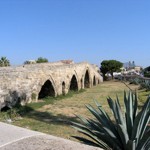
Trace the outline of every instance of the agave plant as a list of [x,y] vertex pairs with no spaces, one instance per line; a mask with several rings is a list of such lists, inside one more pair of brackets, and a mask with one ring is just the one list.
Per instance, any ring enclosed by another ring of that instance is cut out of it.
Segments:
[[94,115],[94,119],[92,118],[85,119],[84,117],[78,116],[81,122],[73,122],[73,127],[79,131],[80,132],[89,137],[90,138],[80,137],[74,136],[74,137],[83,142],[87,144],[88,144],[102,148],[106,150],[150,150],[150,126],[148,126],[150,119],[150,97],[147,98],[147,100],[140,111],[138,109],[138,99],[137,94],[135,94],[130,91],[128,93],[124,92],[124,105],[122,109],[121,105],[120,105],[118,97],[115,101],[113,100],[109,97],[107,100],[110,108],[114,117],[112,120],[108,114],[96,100],[95,103],[97,107],[98,108],[94,108],[94,107],[90,105],[86,105],[87,109]]
[[145,80],[140,84],[141,88],[145,88],[147,92],[148,91],[150,90],[150,81],[149,80]]

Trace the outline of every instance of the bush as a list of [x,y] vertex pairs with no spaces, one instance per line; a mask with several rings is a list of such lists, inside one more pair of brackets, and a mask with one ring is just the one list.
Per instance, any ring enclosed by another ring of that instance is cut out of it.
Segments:
[[114,117],[114,120],[111,120],[109,115],[107,114],[100,104],[96,101],[95,101],[97,108],[97,109],[90,105],[86,105],[87,109],[91,112],[95,119],[91,118],[87,119],[80,116],[78,116],[81,121],[82,122],[73,122],[73,127],[79,131],[80,132],[89,137],[90,138],[78,137],[74,137],[85,143],[105,149],[110,150],[148,150],[150,147],[150,128],[148,124],[150,120],[150,98],[149,96],[143,107],[141,111],[138,111],[138,106],[137,102],[138,102],[137,94],[133,94],[132,92],[129,92],[128,95],[124,91],[124,112],[123,112],[118,98],[114,101],[109,97],[107,100]]
[[143,89],[145,88],[147,92],[148,91],[150,90],[150,80],[145,80],[140,84],[140,88]]
[[31,99],[34,100],[36,100],[36,96],[38,96],[34,93],[31,94]]
[[48,59],[46,58],[40,57],[35,61],[38,63],[44,63],[48,62]]
[[131,84],[139,85],[140,83],[140,79],[138,78],[133,78],[135,79],[130,79],[129,82]]
[[144,77],[146,77],[150,78],[150,73],[144,73]]

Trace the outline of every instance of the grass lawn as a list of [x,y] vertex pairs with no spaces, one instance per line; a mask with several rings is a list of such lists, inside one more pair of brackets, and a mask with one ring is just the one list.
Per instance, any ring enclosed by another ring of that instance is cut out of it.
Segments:
[[[69,139],[74,140],[71,136],[79,135],[79,133],[74,129],[70,126],[70,121],[76,121],[77,119],[76,115],[75,114],[79,115],[79,114],[85,117],[89,117],[90,115],[85,106],[85,104],[90,104],[94,106],[94,104],[93,100],[96,100],[101,103],[105,110],[106,110],[110,113],[108,110],[107,99],[108,96],[115,99],[117,94],[122,103],[123,101],[123,94],[124,90],[128,91],[128,89],[126,85],[120,82],[116,81],[107,81],[109,82],[104,82],[98,85],[84,91],[77,93],[72,94],[72,93],[64,97],[63,96],[56,98],[51,98],[39,101],[38,103],[32,103],[27,105],[25,109],[20,110],[21,118],[13,122],[13,124],[19,126],[33,130],[57,136]],[[145,92],[144,90],[140,90],[139,92],[138,90],[139,96],[139,103],[141,106],[150,92]],[[129,85],[131,89],[136,90],[138,89],[138,85]],[[4,121],[4,113],[1,113],[0,117],[0,121]]]

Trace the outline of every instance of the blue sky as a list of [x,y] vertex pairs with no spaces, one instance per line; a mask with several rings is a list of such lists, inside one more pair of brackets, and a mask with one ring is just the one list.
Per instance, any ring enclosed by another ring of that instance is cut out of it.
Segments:
[[150,0],[128,0],[124,1],[120,0],[50,0],[0,0],[0,56],[5,56],[10,60],[11,64],[17,65],[22,64],[25,60],[36,59],[41,56],[48,58],[49,62],[67,59],[72,59],[76,62],[87,61],[99,65],[101,61],[108,59],[115,59],[124,62],[133,61],[137,64],[145,67],[150,65],[150,8]]

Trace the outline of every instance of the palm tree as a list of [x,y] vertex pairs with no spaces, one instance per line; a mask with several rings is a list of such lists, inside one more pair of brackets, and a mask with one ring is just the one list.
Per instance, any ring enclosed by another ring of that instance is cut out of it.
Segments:
[[1,57],[0,62],[0,67],[9,66],[10,66],[10,64],[9,60],[5,57]]

